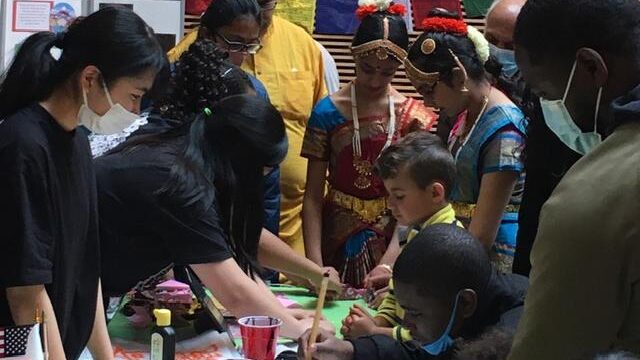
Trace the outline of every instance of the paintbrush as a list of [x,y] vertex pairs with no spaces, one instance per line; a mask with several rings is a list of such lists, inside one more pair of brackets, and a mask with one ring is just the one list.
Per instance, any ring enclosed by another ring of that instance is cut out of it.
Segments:
[[[322,280],[317,302],[313,324],[311,330],[310,336],[308,340],[307,346],[308,350],[312,344],[316,343],[319,329],[319,323],[322,316],[322,309],[323,309],[328,285],[329,277],[329,272],[324,272]],[[306,355],[306,360],[311,360],[311,354],[307,350]]]

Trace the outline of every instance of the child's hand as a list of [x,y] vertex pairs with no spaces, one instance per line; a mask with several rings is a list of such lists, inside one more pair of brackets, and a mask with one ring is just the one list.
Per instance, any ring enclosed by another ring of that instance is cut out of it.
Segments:
[[358,337],[375,334],[377,326],[373,319],[366,310],[358,305],[354,305],[350,310],[350,314],[343,321],[343,325],[341,329],[341,332],[345,338],[350,338],[354,339]]
[[368,305],[372,308],[377,309],[382,303],[385,297],[389,290],[389,286],[386,287],[375,291],[371,300],[369,302],[368,300]]
[[392,277],[392,273],[385,267],[379,265],[370,271],[366,276],[364,280],[364,288],[371,288],[377,290],[382,288],[387,287],[389,282]]
[[371,318],[367,317],[363,317],[351,315],[346,318],[342,328],[341,327],[341,332],[345,338],[354,339],[363,336],[369,335],[373,335],[377,327]]

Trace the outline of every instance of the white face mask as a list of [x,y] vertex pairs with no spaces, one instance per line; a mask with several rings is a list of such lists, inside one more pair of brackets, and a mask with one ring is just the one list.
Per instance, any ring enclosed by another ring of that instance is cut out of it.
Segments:
[[576,152],[585,155],[602,142],[602,137],[597,131],[597,121],[602,93],[602,87],[599,88],[595,109],[594,122],[594,132],[584,133],[573,120],[565,104],[566,99],[576,70],[577,59],[573,65],[565,91],[564,95],[562,100],[550,100],[540,99],[540,103],[546,124],[564,144]]
[[141,116],[127,110],[118,103],[114,104],[104,81],[102,85],[111,108],[102,116],[95,113],[88,105],[87,97],[87,93],[83,88],[83,104],[80,109],[78,115],[78,119],[79,123],[85,126],[93,133],[106,135],[119,133],[131,125],[136,120]]

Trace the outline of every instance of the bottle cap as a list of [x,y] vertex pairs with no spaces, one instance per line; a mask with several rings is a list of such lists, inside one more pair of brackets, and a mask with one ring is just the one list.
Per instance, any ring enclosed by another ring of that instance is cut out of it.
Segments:
[[153,313],[156,318],[156,325],[159,326],[170,326],[171,324],[171,311],[167,309],[154,309]]

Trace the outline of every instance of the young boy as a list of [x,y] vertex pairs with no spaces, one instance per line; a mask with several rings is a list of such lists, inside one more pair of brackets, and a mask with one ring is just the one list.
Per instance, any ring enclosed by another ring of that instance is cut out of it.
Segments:
[[406,311],[403,323],[411,332],[416,341],[400,342],[384,335],[373,335],[347,341],[340,340],[327,332],[321,331],[317,343],[307,348],[310,331],[305,332],[299,340],[299,356],[302,360],[308,352],[314,360],[377,360],[450,359],[459,344],[455,339],[473,340],[494,329],[514,332],[522,310],[527,287],[527,279],[519,275],[500,273],[492,267],[489,257],[484,247],[465,230],[451,224],[436,224],[421,230],[406,247],[395,263],[393,278],[398,300]]
[[[453,224],[463,226],[456,220],[454,210],[447,200],[453,185],[456,171],[455,162],[451,154],[437,136],[423,132],[413,132],[381,153],[375,167],[376,174],[382,179],[389,194],[388,205],[399,225],[408,227],[406,234],[400,236],[399,244],[390,244],[391,248],[397,247],[401,250],[423,227],[439,223]],[[352,338],[365,335],[380,334],[390,336],[397,340],[412,340],[409,331],[400,327],[405,311],[396,303],[391,276],[391,270],[388,275],[389,292],[385,296],[374,318],[370,317],[365,309],[358,307],[352,309],[349,316],[343,321],[342,333],[345,337]]]

